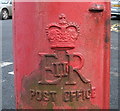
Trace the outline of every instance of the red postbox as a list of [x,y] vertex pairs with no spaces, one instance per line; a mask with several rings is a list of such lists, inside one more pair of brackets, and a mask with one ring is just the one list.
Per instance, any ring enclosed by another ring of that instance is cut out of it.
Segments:
[[14,52],[15,67],[14,65],[15,74],[16,104],[18,109],[109,109],[109,88],[110,52],[110,2],[15,2],[14,5]]

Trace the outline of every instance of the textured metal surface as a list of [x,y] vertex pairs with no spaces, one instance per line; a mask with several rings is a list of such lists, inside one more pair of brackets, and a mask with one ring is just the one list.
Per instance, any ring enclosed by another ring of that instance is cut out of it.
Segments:
[[[14,19],[14,38],[15,62],[16,88],[16,92],[17,108],[22,109],[94,109],[109,108],[109,63],[110,31],[109,32],[110,24],[110,14],[109,3],[99,3],[97,8],[103,11],[97,11],[94,13],[89,10],[94,8],[94,4],[89,2],[71,3],[66,2],[62,3],[53,2],[53,3],[48,2],[42,3],[18,3],[16,2],[14,6],[15,10]],[[22,12],[22,15],[18,14]]]

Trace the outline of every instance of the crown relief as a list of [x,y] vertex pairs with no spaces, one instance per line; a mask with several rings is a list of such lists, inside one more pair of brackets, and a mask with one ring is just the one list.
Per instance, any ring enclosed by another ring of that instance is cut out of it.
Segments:
[[[60,14],[59,17],[59,23],[52,23],[48,25],[47,26],[46,31],[48,38],[48,39],[52,44],[53,45],[55,46],[53,47],[57,47],[59,43],[59,47],[70,47],[70,43],[72,46],[73,44],[78,38],[79,32],[80,34],[80,28],[78,24],[77,26],[77,23],[72,22],[68,22],[66,19],[66,18],[65,14]],[[67,44],[65,45],[62,44]]]

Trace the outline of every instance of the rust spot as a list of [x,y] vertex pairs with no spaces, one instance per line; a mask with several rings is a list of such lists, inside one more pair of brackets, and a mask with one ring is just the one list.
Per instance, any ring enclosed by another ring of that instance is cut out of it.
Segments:
[[[99,108],[91,103],[90,99],[92,98],[91,93],[92,95],[92,86],[90,82],[91,81],[88,81],[80,74],[78,70],[74,71],[75,69],[74,70],[71,64],[70,69],[71,70],[66,69],[64,65],[62,63],[62,68],[60,62],[61,64],[64,60],[65,65],[68,60],[68,54],[65,52],[67,51],[56,51],[56,59],[54,55],[55,54],[50,54],[42,56],[43,58],[41,61],[40,66],[37,70],[34,71],[29,75],[25,77],[24,78],[22,82],[22,90],[20,100],[21,101],[20,104],[21,104],[20,108],[22,109],[26,108],[33,109],[62,109],[66,108],[73,109],[79,109],[84,108],[91,109],[99,109]],[[54,84],[53,85],[53,81],[51,85],[51,81],[56,80],[56,78],[61,78],[61,81]],[[59,63],[59,64],[55,72],[53,71],[54,67],[53,69],[54,64],[52,63]],[[69,75],[65,73],[65,71],[71,72],[71,76],[67,77]],[[50,81],[49,82],[47,81],[50,84],[46,84],[46,80],[45,82],[46,79]],[[47,75],[47,77],[44,81],[43,77],[43,74],[45,78]],[[74,84],[72,83],[73,79],[76,83]],[[45,77],[45,73],[47,73],[47,74]],[[45,60],[44,56],[45,57],[47,58]],[[42,82],[39,81],[43,80]],[[28,107],[29,105],[30,107],[30,108]],[[57,75],[60,74],[62,75]],[[56,77],[51,77],[54,76]]]
[[109,43],[110,41],[110,18],[108,18],[105,23],[105,40],[104,38],[105,43]]
[[105,38],[105,43],[109,43],[110,41],[110,39],[107,35]]

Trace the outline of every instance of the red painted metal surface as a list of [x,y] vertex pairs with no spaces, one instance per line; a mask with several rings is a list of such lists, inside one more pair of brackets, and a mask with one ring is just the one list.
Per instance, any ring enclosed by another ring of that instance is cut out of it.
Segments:
[[99,2],[97,3],[87,2],[33,2],[29,3],[15,2],[14,5],[14,55],[15,64],[14,68],[15,74],[15,79],[16,105],[18,109],[109,109],[109,92],[110,94],[109,86],[110,54],[110,4],[107,2]]

